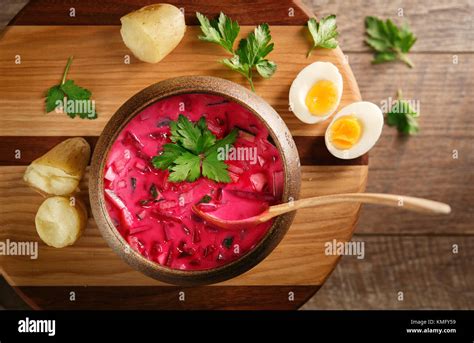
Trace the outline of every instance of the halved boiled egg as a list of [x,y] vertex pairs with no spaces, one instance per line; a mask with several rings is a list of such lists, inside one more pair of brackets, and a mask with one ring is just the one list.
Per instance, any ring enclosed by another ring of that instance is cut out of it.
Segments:
[[384,117],[380,108],[372,103],[363,101],[350,104],[339,111],[334,117],[328,127],[325,134],[325,142],[328,149],[333,155],[341,159],[351,159],[356,158],[366,153],[375,145],[381,134],[384,121]]
[[315,62],[302,69],[293,82],[290,89],[289,96],[290,108],[295,115],[302,121],[309,124],[313,124],[325,120],[336,111],[341,99],[343,88],[343,79],[337,67],[333,64],[329,62]]

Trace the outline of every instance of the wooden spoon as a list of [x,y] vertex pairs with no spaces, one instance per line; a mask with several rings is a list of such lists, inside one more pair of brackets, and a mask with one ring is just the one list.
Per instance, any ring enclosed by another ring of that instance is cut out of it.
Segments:
[[207,212],[202,211],[198,206],[194,205],[192,208],[195,213],[209,223],[224,229],[237,230],[252,227],[267,221],[276,216],[289,212],[304,208],[313,207],[337,203],[348,203],[352,202],[391,206],[422,213],[433,214],[448,214],[452,211],[448,204],[421,198],[389,194],[369,193],[348,193],[344,194],[337,194],[307,198],[272,206],[260,214],[252,217],[236,220],[230,220],[218,218]]

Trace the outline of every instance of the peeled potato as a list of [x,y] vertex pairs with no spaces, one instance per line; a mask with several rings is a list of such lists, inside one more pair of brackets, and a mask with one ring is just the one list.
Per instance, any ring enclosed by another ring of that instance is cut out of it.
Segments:
[[89,144],[82,138],[78,137],[65,140],[57,145],[48,152],[31,163],[27,168],[24,175],[24,181],[34,188],[42,193],[57,195],[66,195],[70,194],[76,190],[80,180],[83,176],[90,157],[91,150]]
[[59,248],[74,244],[81,235],[87,223],[87,212],[85,206],[76,198],[72,199],[59,196],[48,198],[40,205],[35,220],[36,229],[40,237],[47,245]]
[[185,21],[183,13],[175,6],[168,4],[156,4],[147,6],[123,16],[120,20],[122,24],[121,31],[122,38],[125,44],[137,58],[144,62],[153,63],[159,62],[177,46],[183,37],[186,29]]

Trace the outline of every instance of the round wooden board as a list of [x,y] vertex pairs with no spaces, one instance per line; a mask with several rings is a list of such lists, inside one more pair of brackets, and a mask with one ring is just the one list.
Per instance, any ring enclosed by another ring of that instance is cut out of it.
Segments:
[[[29,3],[5,31],[0,41],[0,241],[39,241],[38,260],[24,256],[0,255],[0,270],[7,281],[33,308],[54,309],[114,308],[129,309],[214,309],[218,308],[261,309],[297,309],[319,289],[339,261],[337,256],[329,256],[324,253],[325,242],[350,240],[359,212],[359,205],[334,205],[299,211],[287,235],[271,255],[250,271],[238,277],[217,285],[195,288],[185,288],[166,285],[149,278],[132,269],[108,248],[91,217],[84,235],[74,246],[62,249],[48,247],[38,239],[34,226],[34,216],[43,199],[23,183],[22,176],[27,164],[67,137],[84,136],[93,146],[106,123],[120,105],[139,90],[157,81],[181,75],[210,75],[224,78],[246,85],[239,75],[223,68],[217,61],[226,55],[220,47],[199,41],[194,12],[198,11],[213,17],[222,9],[242,26],[241,34],[245,35],[261,22],[270,23],[275,48],[269,57],[278,64],[278,70],[273,79],[256,81],[256,92],[265,99],[280,113],[293,135],[299,151],[302,167],[302,197],[336,193],[364,191],[367,179],[368,155],[345,161],[334,158],[326,149],[323,137],[327,122],[317,125],[307,125],[299,122],[288,109],[288,90],[293,79],[304,66],[317,60],[332,62],[338,66],[344,80],[344,91],[340,107],[361,99],[357,83],[340,49],[331,50],[319,49],[307,60],[305,56],[310,44],[304,25],[312,14],[297,1],[231,1],[214,5],[209,1],[172,1],[176,6],[184,8],[188,27],[185,37],[178,47],[160,63],[153,65],[142,63],[131,57],[131,64],[124,63],[124,56],[131,54],[123,44],[119,32],[119,17],[152,1],[126,0],[114,5],[90,0],[73,2],[40,0]],[[62,114],[44,114],[44,92],[58,81],[69,55],[75,56],[69,77],[93,92],[100,118],[93,121],[71,120]],[[87,176],[81,183],[82,197],[87,200]],[[180,291],[185,291],[185,301],[180,301]],[[76,17],[69,16],[72,7]],[[20,65],[14,62],[20,56]],[[75,301],[70,300],[74,291]]]

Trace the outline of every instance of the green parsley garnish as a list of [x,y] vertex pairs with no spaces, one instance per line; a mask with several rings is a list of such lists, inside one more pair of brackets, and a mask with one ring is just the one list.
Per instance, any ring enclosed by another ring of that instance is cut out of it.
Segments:
[[67,75],[72,63],[73,58],[71,55],[68,59],[62,78],[61,83],[50,88],[48,90],[46,94],[46,112],[48,113],[62,106],[63,111],[71,118],[78,116],[83,119],[97,119],[97,114],[94,108],[93,112],[88,111],[88,106],[83,106],[75,109],[79,111],[71,111],[68,105],[63,103],[65,98],[69,100],[80,101],[90,101],[91,95],[90,91],[75,84],[73,80],[67,80]]
[[152,185],[150,187],[150,194],[154,200],[155,199],[158,197],[158,191],[155,184],[153,182]]
[[390,19],[384,21],[375,17],[367,16],[365,20],[366,31],[367,37],[365,41],[375,52],[374,58],[372,63],[380,63],[393,61],[398,59],[406,64],[411,68],[415,66],[407,55],[409,51],[416,41],[417,39],[406,24],[401,27],[396,26]]
[[197,11],[196,15],[200,23],[203,35],[199,35],[199,39],[205,41],[218,44],[234,56],[224,59],[221,62],[232,70],[236,71],[244,76],[250,84],[252,91],[255,91],[253,80],[253,76],[254,70],[264,78],[269,78],[275,73],[277,66],[274,62],[264,58],[273,50],[274,44],[270,43],[271,39],[270,30],[268,24],[262,24],[256,27],[245,39],[241,39],[236,50],[233,48],[235,40],[240,32],[239,24],[231,19],[221,12],[219,16],[218,20],[210,20]]
[[314,49],[318,47],[330,49],[335,49],[338,45],[338,41],[335,39],[338,35],[336,21],[336,15],[331,15],[322,18],[319,22],[314,18],[309,19],[307,23],[308,29],[313,39],[313,45],[311,49],[307,52],[307,57],[309,57]]
[[230,249],[233,243],[234,237],[231,236],[229,237],[224,238],[222,243],[225,248]]
[[416,112],[408,101],[402,99],[402,95],[401,90],[398,90],[397,95],[397,101],[395,101],[390,110],[387,114],[387,124],[390,126],[396,126],[398,131],[403,134],[410,135],[415,134],[419,132],[419,126],[417,120],[420,114]]
[[234,54],[233,46],[236,39],[240,31],[240,27],[237,21],[233,21],[221,12],[217,21],[214,19],[210,20],[205,16],[198,12],[195,13],[201,25],[201,28],[203,35],[199,36],[201,40],[217,44],[221,46],[225,49],[232,54]]
[[212,199],[213,198],[209,195],[204,195],[198,202],[197,204],[205,203],[209,203]]
[[215,136],[208,128],[205,118],[201,117],[198,122],[192,123],[188,118],[180,114],[178,120],[170,122],[171,137],[170,138],[173,143],[164,144],[162,154],[153,157],[152,162],[155,168],[171,171],[167,180],[174,182],[188,181],[192,182],[203,176],[214,181],[227,183],[231,181],[227,168],[227,164],[223,160],[219,158],[219,148],[223,148],[234,143],[238,133],[237,129],[232,130],[227,136],[218,141]]

